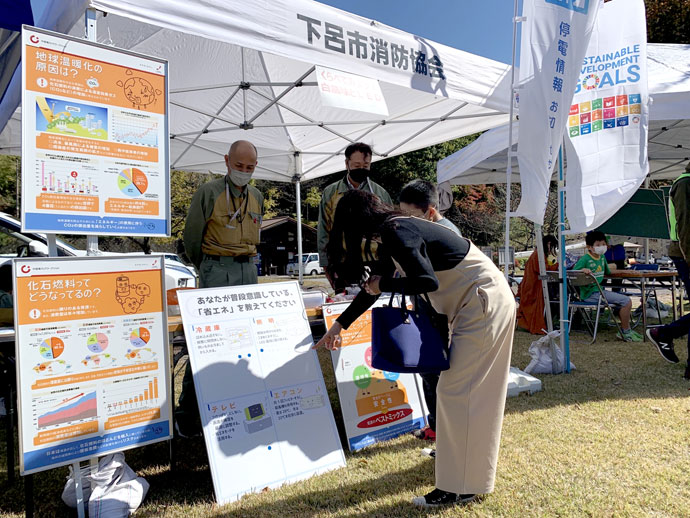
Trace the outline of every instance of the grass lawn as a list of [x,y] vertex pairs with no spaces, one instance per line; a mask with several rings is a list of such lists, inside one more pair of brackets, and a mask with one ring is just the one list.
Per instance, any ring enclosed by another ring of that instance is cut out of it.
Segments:
[[[425,445],[408,435],[347,456],[347,467],[288,486],[243,497],[239,502],[221,507],[215,504],[203,439],[173,440],[178,465],[172,471],[168,462],[169,446],[167,442],[126,452],[126,462],[152,485],[136,517],[300,517],[313,518],[422,517],[686,517],[690,515],[690,486],[687,475],[690,464],[690,382],[682,378],[686,354],[685,341],[675,343],[682,364],[666,364],[650,343],[626,343],[616,340],[614,330],[602,329],[593,345],[585,334],[572,332],[571,353],[576,370],[567,375],[540,375],[544,390],[533,395],[511,398],[507,401],[495,492],[480,503],[463,508],[423,511],[410,504],[410,498],[433,489],[433,461],[418,454]],[[77,516],[59,499],[68,469],[62,468],[37,474],[34,478],[36,517]],[[8,484],[4,467],[5,454],[4,423],[0,422],[0,455],[3,461],[0,483],[3,493],[0,516],[23,516],[24,492],[21,476],[13,486]],[[523,368],[529,363],[528,348],[533,336],[519,331],[515,335],[512,365]],[[328,389],[334,391],[332,367],[326,352],[319,353]],[[331,398],[337,421],[341,418],[333,392]],[[176,379],[179,391],[181,372]]]

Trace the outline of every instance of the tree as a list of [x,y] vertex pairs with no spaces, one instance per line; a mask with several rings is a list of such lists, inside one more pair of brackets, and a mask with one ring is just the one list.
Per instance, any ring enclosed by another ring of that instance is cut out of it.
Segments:
[[430,181],[436,182],[436,166],[439,161],[471,143],[480,135],[478,133],[400,155],[377,162],[372,165],[372,177],[388,191],[393,200],[397,200],[402,187],[408,182],[418,178]]
[[687,0],[646,0],[645,4],[646,8],[648,41],[656,43],[682,43],[686,44],[690,43],[690,2]]
[[455,186],[453,189],[455,202],[452,210],[445,214],[461,231],[463,235],[473,241],[478,247],[496,243],[502,235],[503,221],[501,216],[503,208],[496,198],[495,186],[479,185],[473,186]]
[[305,200],[305,204],[307,208],[305,218],[308,221],[316,221],[318,218],[318,212],[312,213],[315,217],[310,219],[310,216],[311,209],[318,209],[321,201],[321,191],[317,186],[312,186],[307,190],[307,194]]
[[13,215],[18,216],[18,205],[19,201],[17,187],[18,172],[21,164],[19,157],[0,155],[0,211]]
[[281,196],[281,192],[276,185],[267,185],[263,191],[264,201],[263,206],[264,212],[263,219],[270,219],[279,215],[278,207]]

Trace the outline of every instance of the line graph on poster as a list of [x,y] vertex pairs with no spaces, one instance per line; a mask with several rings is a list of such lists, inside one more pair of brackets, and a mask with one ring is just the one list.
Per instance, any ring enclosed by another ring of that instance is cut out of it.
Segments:
[[32,398],[32,411],[35,429],[46,429],[58,426],[83,422],[92,420],[98,417],[97,404],[97,393],[95,388],[86,386],[67,389],[58,389]]
[[150,147],[158,147],[158,142],[159,122],[157,117],[125,110],[112,109],[111,137],[113,141]]

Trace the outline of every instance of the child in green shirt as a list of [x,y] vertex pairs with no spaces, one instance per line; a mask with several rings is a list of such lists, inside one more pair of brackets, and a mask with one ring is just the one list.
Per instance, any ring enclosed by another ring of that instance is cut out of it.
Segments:
[[[601,285],[602,278],[610,272],[607,262],[604,256],[607,249],[606,236],[601,232],[593,231],[588,233],[586,237],[587,253],[578,260],[573,269],[593,274],[597,283]],[[630,328],[630,315],[632,307],[632,302],[630,298],[620,293],[607,290],[603,290],[604,296],[610,305],[619,309],[619,315],[623,336],[618,336],[626,341],[642,341],[642,336]],[[599,300],[599,291],[595,284],[580,287],[580,298],[586,302],[596,304]]]

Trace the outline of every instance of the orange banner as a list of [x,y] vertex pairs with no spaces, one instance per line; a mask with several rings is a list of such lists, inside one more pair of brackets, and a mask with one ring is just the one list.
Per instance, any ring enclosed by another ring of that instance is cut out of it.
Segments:
[[140,215],[159,215],[159,201],[123,199],[113,198],[108,198],[105,202],[105,213],[121,213],[130,214],[134,213]]
[[100,104],[130,108],[161,114],[165,113],[165,83],[164,76],[92,59],[29,45],[26,49],[26,85],[28,90],[89,101]]
[[118,316],[122,316],[163,311],[163,304],[159,295],[162,291],[160,270],[147,270],[145,271],[109,272],[86,274],[52,275],[17,278],[17,312],[19,325]]
[[67,136],[59,134],[47,133],[43,132],[36,137],[36,147],[42,149],[60,152],[77,153],[95,155],[103,157],[113,157],[125,159],[131,159],[150,162],[158,162],[158,149],[119,143],[113,143],[84,138]]
[[114,417],[108,419],[105,424],[105,430],[114,429],[129,426],[136,423],[153,421],[160,418],[160,408],[148,409]]
[[43,379],[39,379],[31,386],[32,390],[69,384],[86,382],[124,375],[135,374],[142,372],[158,370],[158,362],[150,362],[130,366],[99,370],[89,372]]
[[42,193],[37,198],[36,203],[36,207],[40,209],[89,212],[98,212],[99,208],[99,200],[97,196],[71,195],[47,193]]
[[67,440],[71,438],[98,432],[98,421],[90,421],[92,422],[82,423],[39,433],[34,437],[33,442],[34,446],[55,442]]

